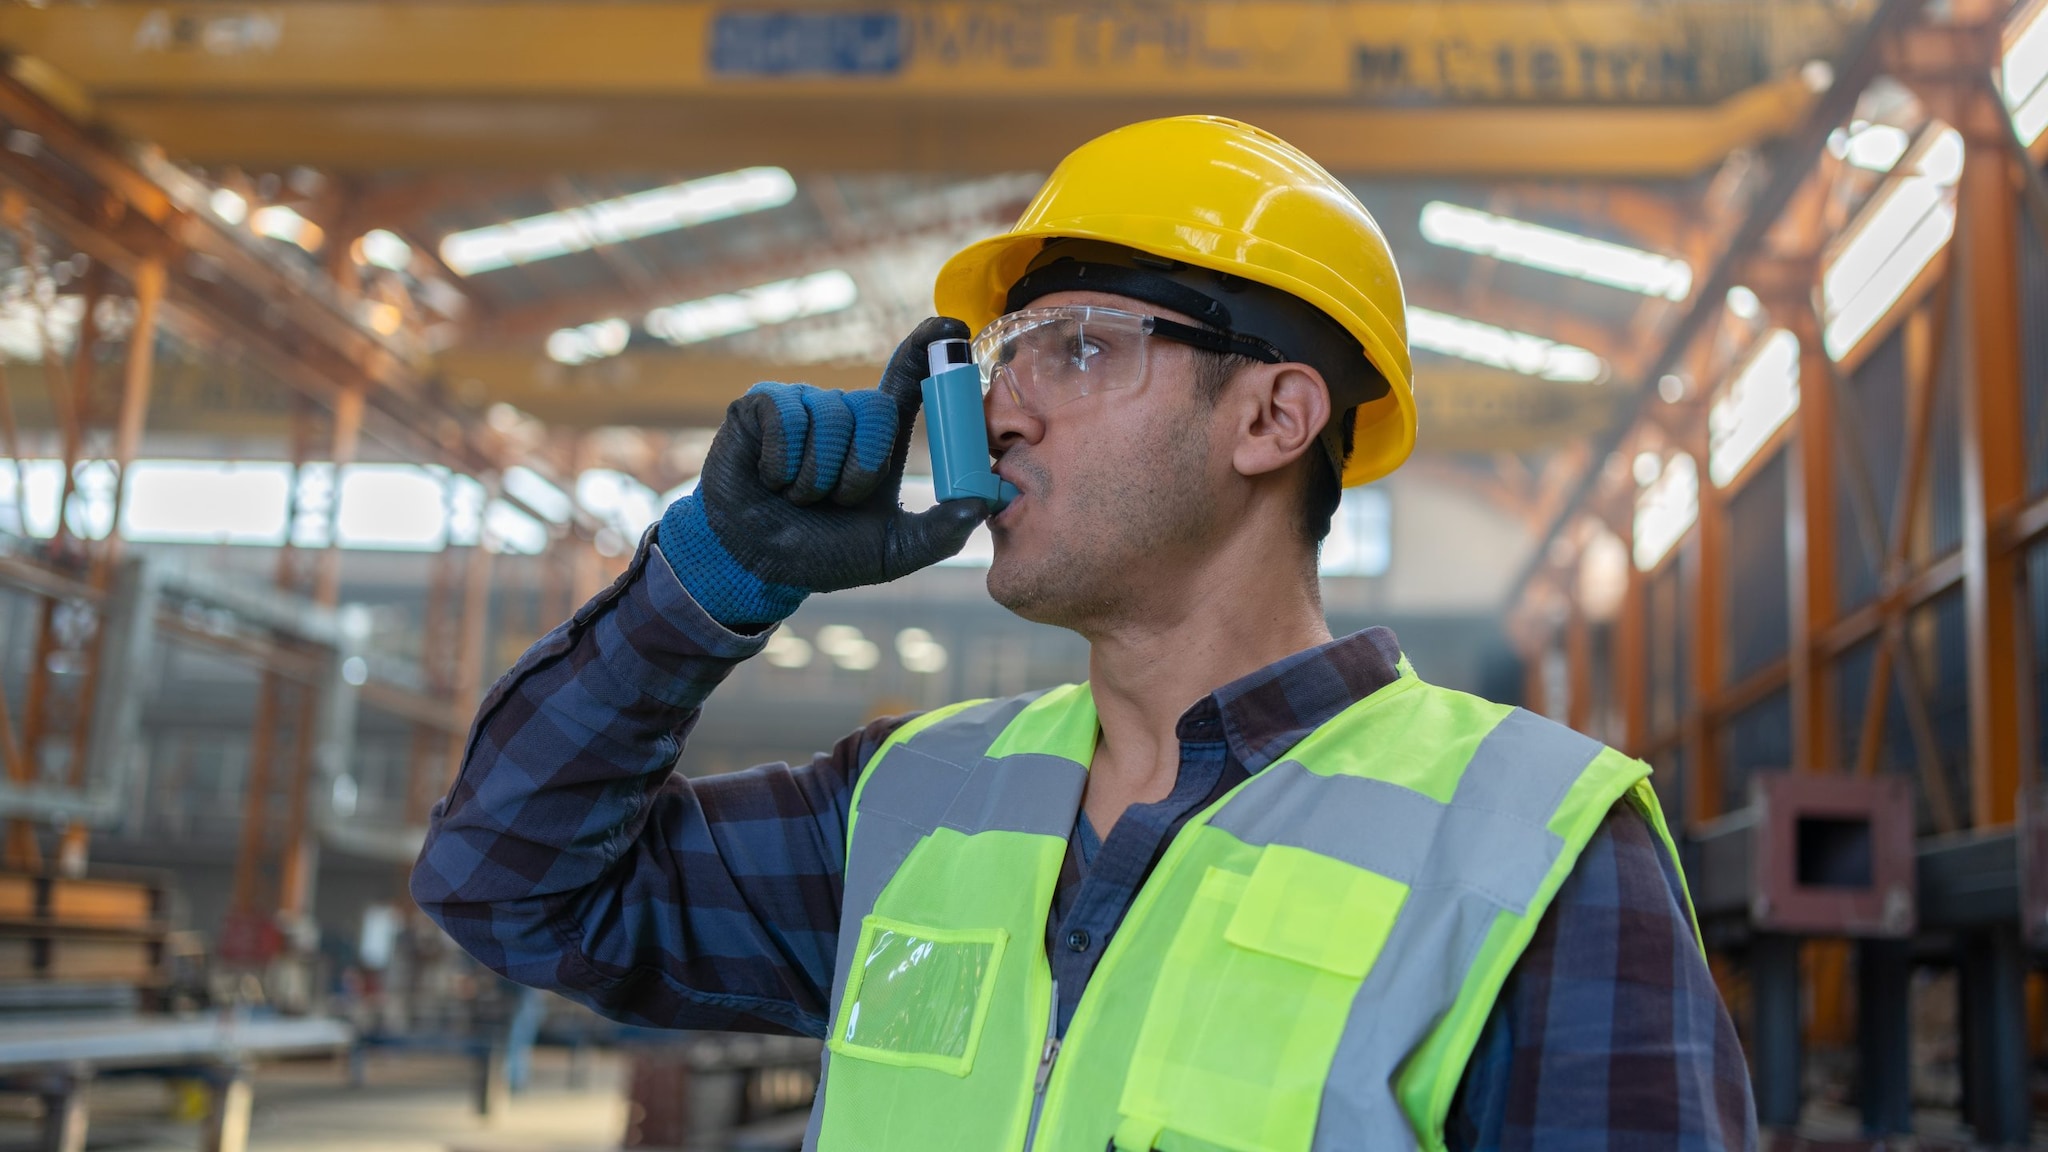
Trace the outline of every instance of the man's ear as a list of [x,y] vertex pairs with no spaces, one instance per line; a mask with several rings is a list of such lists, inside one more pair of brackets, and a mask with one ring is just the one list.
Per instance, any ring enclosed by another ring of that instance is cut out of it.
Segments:
[[1324,380],[1314,368],[1298,363],[1259,365],[1240,374],[1233,387],[1239,397],[1238,442],[1231,461],[1241,475],[1252,477],[1284,470],[1317,444],[1318,437],[1331,418],[1330,396]]

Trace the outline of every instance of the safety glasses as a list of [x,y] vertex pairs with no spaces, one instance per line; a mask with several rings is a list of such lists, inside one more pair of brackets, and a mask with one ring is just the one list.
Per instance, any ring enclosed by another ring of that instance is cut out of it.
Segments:
[[1021,409],[1039,416],[1083,396],[1136,386],[1146,379],[1150,345],[1155,337],[1219,353],[1243,352],[1232,336],[1161,318],[1097,306],[1062,306],[1021,310],[999,317],[974,338],[972,349],[985,396],[1000,386]]

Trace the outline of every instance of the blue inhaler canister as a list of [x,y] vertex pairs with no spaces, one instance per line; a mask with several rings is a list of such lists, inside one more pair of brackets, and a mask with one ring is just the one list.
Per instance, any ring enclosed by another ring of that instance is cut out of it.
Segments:
[[936,497],[941,502],[964,497],[977,497],[989,501],[998,512],[1019,495],[1017,487],[997,477],[991,469],[981,383],[968,340],[940,339],[928,345],[928,362],[931,375],[922,382],[922,395]]

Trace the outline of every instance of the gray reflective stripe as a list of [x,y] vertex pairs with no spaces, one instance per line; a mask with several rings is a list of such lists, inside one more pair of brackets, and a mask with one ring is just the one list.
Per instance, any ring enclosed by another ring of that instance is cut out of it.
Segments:
[[[872,767],[860,792],[846,871],[827,1032],[836,1024],[862,921],[918,842],[942,826],[970,834],[991,831],[1038,833],[1065,838],[1071,829],[1086,777],[1085,764],[1033,752],[989,760],[984,754],[1017,716],[1043,692],[979,704],[939,721],[890,748]],[[808,1151],[817,1148],[831,1059],[828,1049],[822,1057],[820,1082],[803,1144]]]
[[1510,712],[1479,744],[1449,803],[1440,803],[1413,790],[1381,780],[1343,775],[1322,776],[1289,759],[1266,769],[1210,819],[1210,824],[1253,846],[1280,844],[1303,848],[1403,882],[1418,890],[1470,889],[1515,913],[1524,910],[1563,844],[1546,826],[1567,792],[1602,746],[1571,730],[1519,709]]
[[1572,786],[1603,747],[1595,741],[1518,708],[1501,721],[1479,745],[1443,815],[1415,888],[1442,889],[1404,904],[1378,960],[1359,988],[1325,1083],[1313,1148],[1318,1152],[1344,1148],[1404,1149],[1417,1147],[1417,1139],[1393,1091],[1402,1063],[1454,1005],[1479,951],[1500,911],[1524,912],[1564,844],[1545,827]]
[[1542,823],[1547,822],[1589,763],[1604,749],[1595,739],[1518,707],[1503,718],[1482,742],[1461,779],[1452,804],[1518,815]]
[[1045,835],[1066,839],[1071,832],[1088,771],[1084,765],[1061,757],[1037,753],[1023,753],[995,759],[983,759],[977,764],[948,809],[940,826],[971,834],[994,830]]
[[1268,767],[1210,818],[1210,824],[1255,847],[1277,844],[1303,848],[1412,885],[1419,876],[1445,812],[1445,806],[1413,790],[1379,780],[1348,776],[1323,776],[1311,772],[1297,761],[1287,760]]

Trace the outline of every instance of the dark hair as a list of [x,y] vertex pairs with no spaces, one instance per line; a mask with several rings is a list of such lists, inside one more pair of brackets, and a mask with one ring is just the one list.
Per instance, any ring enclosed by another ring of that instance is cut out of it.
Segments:
[[[1331,530],[1334,516],[1341,502],[1342,488],[1339,477],[1319,442],[1303,459],[1308,471],[1298,527],[1305,541],[1318,550]],[[1206,404],[1214,406],[1238,372],[1260,362],[1247,356],[1217,353],[1196,349],[1196,390]],[[1332,414],[1332,419],[1342,421],[1342,445],[1346,456],[1351,451],[1354,426],[1354,409]]]

